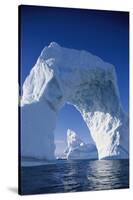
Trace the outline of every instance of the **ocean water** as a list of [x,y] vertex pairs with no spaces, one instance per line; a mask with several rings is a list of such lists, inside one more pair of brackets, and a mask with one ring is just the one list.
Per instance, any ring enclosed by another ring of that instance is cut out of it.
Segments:
[[28,194],[56,193],[71,192],[83,191],[102,190],[114,189],[123,188],[129,188],[129,160],[78,160],[72,161],[62,160],[58,160],[53,163],[36,166],[29,166],[21,167],[21,171],[20,175],[21,177],[20,181],[21,189],[21,194],[25,195]]

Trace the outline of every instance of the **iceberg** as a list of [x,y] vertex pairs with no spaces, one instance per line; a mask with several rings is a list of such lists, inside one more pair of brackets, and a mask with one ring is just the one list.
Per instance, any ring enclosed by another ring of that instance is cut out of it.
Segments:
[[129,146],[128,125],[129,121],[128,116],[124,111],[121,104],[115,69],[113,65],[104,61],[100,58],[86,51],[65,48],[54,42],[51,42],[50,45],[45,47],[42,51],[36,63],[31,70],[23,85],[23,93],[21,99],[21,155],[25,157],[25,156],[51,160],[55,159],[54,131],[56,126],[57,115],[60,109],[67,103],[74,105],[81,114],[95,143],[98,153],[98,159],[114,159],[128,158],[129,154]]
[[69,159],[98,159],[98,156],[96,146],[93,144],[85,144],[77,135],[73,130],[68,129],[67,132],[67,143],[68,145],[66,151],[65,149],[66,158]]

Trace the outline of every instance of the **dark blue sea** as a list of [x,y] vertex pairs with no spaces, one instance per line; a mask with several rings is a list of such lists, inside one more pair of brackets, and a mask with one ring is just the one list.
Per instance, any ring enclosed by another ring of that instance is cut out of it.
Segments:
[[36,166],[29,166],[21,167],[21,171],[20,175],[21,177],[20,181],[21,187],[21,194],[32,194],[53,193],[74,192],[81,191],[104,190],[124,188],[129,188],[129,160],[78,160],[72,161],[62,160],[58,160],[53,163]]

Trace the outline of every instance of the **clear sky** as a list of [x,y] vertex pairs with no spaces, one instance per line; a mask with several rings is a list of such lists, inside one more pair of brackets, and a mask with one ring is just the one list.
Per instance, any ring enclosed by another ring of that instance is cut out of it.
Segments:
[[[120,92],[121,100],[125,111],[128,112],[129,103],[129,33],[129,16],[127,12],[103,11],[89,10],[75,9],[53,8],[44,7],[26,6],[21,6],[20,30],[21,42],[21,83],[23,83],[30,70],[36,62],[43,48],[48,45],[52,41],[54,41],[65,47],[79,49],[79,50],[83,49],[88,51],[100,57],[104,60],[111,63],[115,66],[117,75]],[[80,114],[73,106],[67,105],[60,111],[58,116],[57,125],[55,132],[55,137],[57,148],[57,152],[62,152],[65,146],[66,132],[67,128],[71,128],[76,131],[81,138],[86,142],[90,141],[91,143],[91,138],[88,133],[88,130]]]

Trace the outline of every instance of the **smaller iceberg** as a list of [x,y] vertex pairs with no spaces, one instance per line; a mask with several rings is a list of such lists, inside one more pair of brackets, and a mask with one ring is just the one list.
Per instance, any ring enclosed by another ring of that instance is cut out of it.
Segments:
[[68,144],[67,148],[64,153],[65,153],[67,159],[98,159],[98,155],[96,147],[94,144],[85,144],[77,135],[73,130],[68,129],[67,132],[67,146]]

